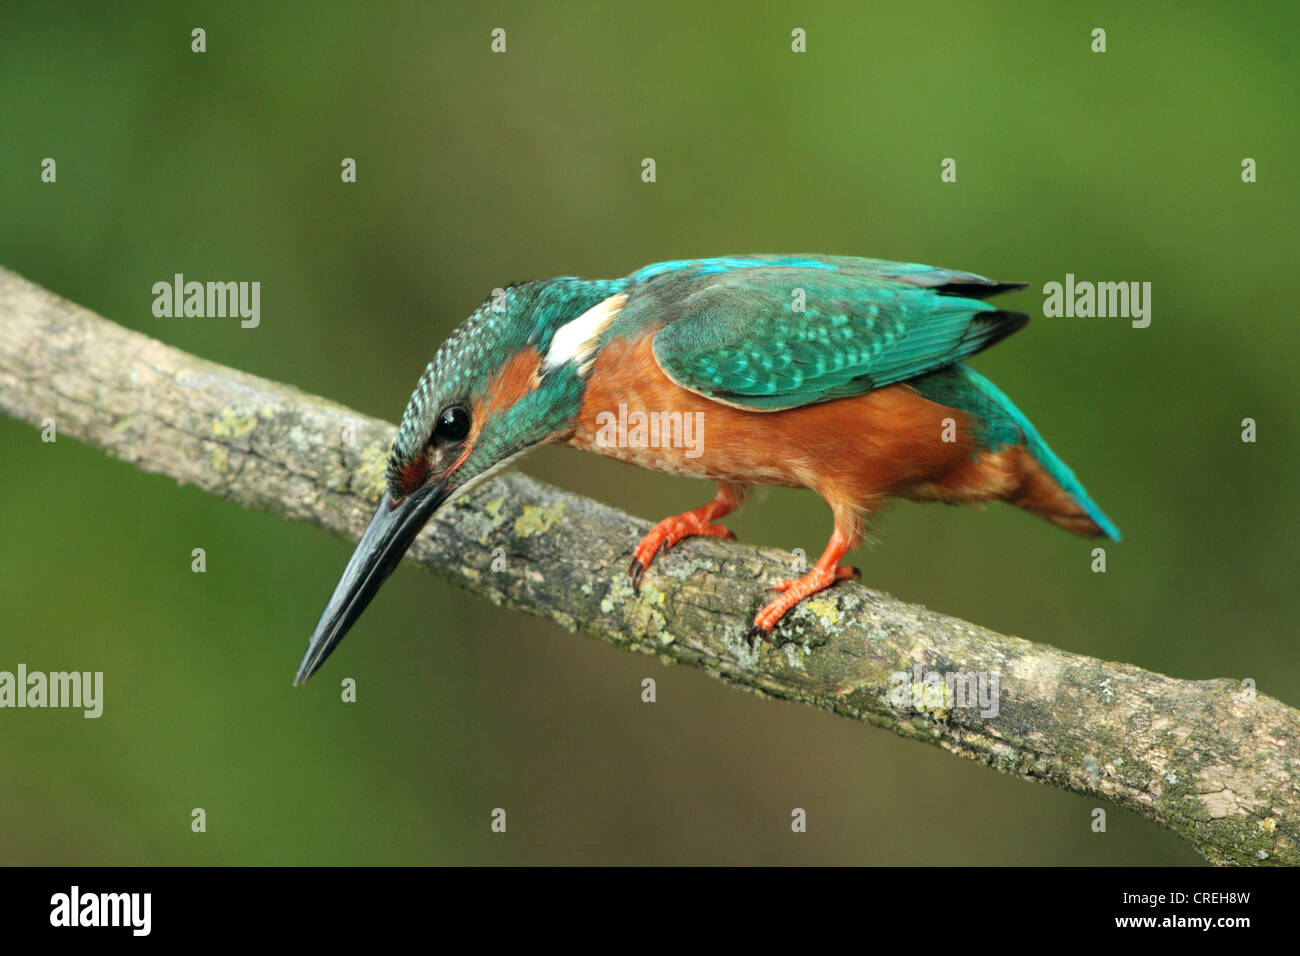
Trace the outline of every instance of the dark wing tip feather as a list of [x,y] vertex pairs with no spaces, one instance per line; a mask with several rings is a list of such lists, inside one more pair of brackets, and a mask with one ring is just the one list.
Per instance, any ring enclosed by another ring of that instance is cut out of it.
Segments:
[[981,300],[1000,294],[1029,287],[1029,283],[1011,282],[986,282],[954,281],[934,288],[933,291],[941,295],[977,299]]
[[1024,313],[1001,310],[977,312],[972,319],[962,340],[975,346],[968,354],[974,354],[988,348],[1025,327],[1029,321],[1029,316]]

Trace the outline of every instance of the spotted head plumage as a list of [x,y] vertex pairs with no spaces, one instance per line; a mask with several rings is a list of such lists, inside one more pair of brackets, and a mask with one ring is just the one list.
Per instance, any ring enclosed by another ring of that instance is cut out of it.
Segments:
[[395,498],[409,495],[428,480],[447,480],[457,494],[527,449],[562,434],[580,407],[584,377],[589,369],[598,336],[617,313],[621,280],[593,281],[565,278],[511,285],[489,299],[449,335],[419,379],[405,411],[392,448],[387,473],[390,494]]

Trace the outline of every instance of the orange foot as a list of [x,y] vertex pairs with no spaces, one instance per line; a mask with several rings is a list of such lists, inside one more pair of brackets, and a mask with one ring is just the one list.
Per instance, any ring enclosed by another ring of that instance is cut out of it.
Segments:
[[838,581],[860,576],[858,569],[847,566],[840,566],[831,571],[815,566],[803,578],[779,580],[771,587],[783,593],[764,607],[754,619],[754,627],[768,635],[785,613],[801,601]]
[[642,577],[656,556],[664,549],[672,546],[684,538],[691,536],[703,536],[735,540],[735,535],[724,526],[711,523],[711,519],[700,514],[704,508],[663,519],[643,538],[636,548],[628,572],[634,591],[638,594]]
[[643,538],[635,550],[628,572],[635,593],[639,593],[640,582],[646,570],[660,551],[689,536],[704,536],[734,540],[735,536],[726,528],[712,522],[731,513],[743,503],[745,496],[745,486],[728,482],[719,482],[714,500],[702,507],[662,520]]
[[766,639],[770,639],[771,632],[787,611],[805,598],[826,588],[838,581],[858,576],[858,569],[838,565],[842,558],[857,542],[858,534],[851,525],[844,527],[838,519],[825,551],[810,571],[802,578],[776,581],[773,587],[783,593],[764,607],[754,619],[754,629],[750,632],[751,644],[753,635],[760,634]]

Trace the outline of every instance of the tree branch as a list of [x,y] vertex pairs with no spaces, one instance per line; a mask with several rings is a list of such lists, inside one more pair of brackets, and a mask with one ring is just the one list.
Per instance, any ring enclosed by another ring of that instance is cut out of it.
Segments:
[[[631,548],[648,527],[645,522],[518,474],[493,479],[436,517],[436,529],[419,537],[409,557],[472,592],[626,648],[692,666],[761,694],[806,703],[934,744],[997,769],[1119,804],[1178,832],[1203,856],[1218,863],[1300,864],[1300,712],[1228,680],[1188,681],[1061,651],[958,621],[848,581],[787,614],[789,643],[748,645],[744,635],[771,579],[790,574],[790,554],[698,538],[660,556],[636,598],[624,576]],[[171,476],[244,506],[314,523],[354,539],[362,530],[380,492],[393,427],[295,389],[207,362],[115,325],[0,268],[0,410],[35,424],[54,418],[60,437],[73,436],[145,470]],[[920,671],[999,676],[996,717],[945,689],[916,687]],[[492,571],[493,549],[505,550],[507,570]]]

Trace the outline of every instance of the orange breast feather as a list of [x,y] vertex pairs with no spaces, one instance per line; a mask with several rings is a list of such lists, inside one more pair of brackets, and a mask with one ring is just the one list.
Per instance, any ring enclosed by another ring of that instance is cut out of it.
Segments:
[[[652,354],[653,333],[636,341],[614,340],[600,353],[590,373],[582,410],[571,444],[650,469],[717,480],[812,488],[839,513],[847,509],[869,510],[884,497],[899,496],[960,500],[986,482],[977,462],[972,460],[971,423],[966,413],[924,399],[908,385],[893,385],[859,396],[775,412],[748,411],[715,402],[676,385],[662,372]],[[634,411],[691,414],[700,425],[697,448],[636,447],[610,442],[609,422],[630,417]]]

